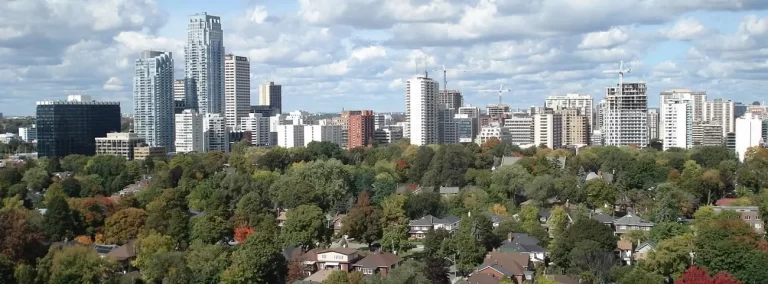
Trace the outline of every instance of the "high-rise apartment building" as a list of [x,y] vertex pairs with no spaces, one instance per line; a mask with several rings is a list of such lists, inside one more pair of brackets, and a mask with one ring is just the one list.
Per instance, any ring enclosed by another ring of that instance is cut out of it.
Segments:
[[247,117],[250,111],[250,63],[248,57],[236,56],[232,54],[227,54],[224,59],[225,73],[224,83],[225,105],[225,113],[227,125],[231,130],[235,130],[241,118]]
[[95,137],[103,137],[112,132],[119,132],[121,128],[120,102],[113,102],[93,101],[90,96],[82,95],[70,95],[66,101],[38,101],[36,109],[37,143],[38,157],[62,157],[73,154],[88,155],[95,155]]
[[273,111],[273,113],[282,113],[282,95],[281,91],[282,89],[281,85],[277,85],[270,81],[263,84],[259,85],[259,105],[265,105],[270,107]]
[[594,125],[592,129],[593,131],[598,130],[602,131],[605,118],[605,110],[607,106],[607,101],[604,99],[597,103],[596,107],[594,110],[593,125]]
[[744,114],[735,117],[735,106],[733,101],[718,98],[711,101],[706,101],[704,111],[705,121],[710,124],[716,124],[721,125],[722,132],[721,136],[726,136],[728,132],[735,132],[734,119],[736,117],[740,117]]
[[152,51],[143,51],[135,63],[135,69],[133,81],[134,111],[134,120],[133,129],[138,136],[144,139],[149,146],[156,147],[164,147],[168,149],[173,149],[174,141],[174,117],[175,113],[174,96],[174,61],[170,52]]
[[439,91],[439,106],[449,108],[457,109],[463,105],[463,98],[462,93],[458,90],[447,90],[443,89]]
[[270,121],[269,117],[265,117],[258,113],[249,113],[247,117],[240,118],[240,127],[242,131],[246,131],[251,133],[251,144],[255,146],[266,146],[270,145]]
[[734,119],[737,118],[742,117],[747,111],[747,105],[744,104],[740,102],[735,102],[734,105],[734,110],[733,115],[734,113]]
[[619,86],[607,87],[605,103],[603,111],[603,123],[602,132],[604,144],[608,146],[631,146],[644,147],[648,144],[647,127],[647,91],[645,83],[624,83]]
[[374,140],[381,144],[390,144],[395,142],[403,138],[403,132],[402,127],[394,126],[388,126],[381,129],[377,129],[374,134]]
[[348,140],[347,147],[351,149],[359,147],[367,147],[373,145],[374,132],[375,128],[373,110],[363,110],[358,113],[350,115],[348,118]]
[[664,150],[672,148],[682,148],[684,149],[691,148],[693,144],[693,114],[694,96],[689,92],[677,92],[671,93],[667,92],[663,92],[660,96],[659,134],[662,141]]
[[388,114],[384,114],[378,113],[374,115],[374,125],[375,129],[382,129],[392,124],[393,120],[392,116]]
[[748,112],[741,117],[736,119],[735,126],[735,149],[740,161],[744,161],[747,150],[751,147],[759,146],[762,141],[762,131],[763,123],[761,119]]
[[530,116],[515,115],[509,118],[505,119],[504,125],[509,131],[510,135],[508,141],[514,145],[523,146],[534,146],[534,117]]
[[[203,115],[210,113],[221,113],[225,110],[223,105],[224,93],[224,58],[225,52],[220,17],[203,13],[190,16],[188,26],[188,40],[185,49],[185,78],[193,80],[187,84],[193,84],[199,113]],[[193,94],[185,94],[189,96]]]
[[197,152],[201,152],[205,150],[204,134],[203,129],[203,116],[197,113],[197,111],[193,109],[188,109],[180,113],[175,115],[175,151],[178,153]]
[[409,126],[410,141],[411,145],[419,146],[431,144],[437,144],[439,141],[438,118],[438,103],[439,83],[430,78],[424,77],[416,77],[406,82],[406,121]]
[[207,113],[203,118],[204,145],[205,151],[214,151],[229,152],[229,140],[230,136],[226,118],[220,114]]
[[648,110],[647,117],[648,133],[648,137],[649,141],[653,139],[658,139],[659,137],[659,119],[660,121],[659,109],[655,108],[649,108]]
[[722,134],[722,126],[718,124],[712,124],[698,123],[693,125],[693,133],[692,137],[694,146],[723,146],[724,137]]
[[305,132],[304,129],[305,125],[277,125],[277,145],[284,148],[291,148],[302,147],[305,145],[304,141],[304,136]]
[[591,132],[589,126],[590,121],[589,116],[583,114],[584,108],[566,108],[555,112],[560,115],[562,119],[562,145],[588,145],[590,142],[590,136]]
[[567,94],[563,96],[548,96],[545,100],[545,107],[555,110],[568,109],[579,109],[581,114],[587,116],[588,120],[589,130],[593,129],[594,125],[593,118],[594,113],[593,108],[593,99],[591,95],[573,94]]
[[458,108],[457,114],[464,114],[468,115],[469,118],[474,118],[476,123],[475,128],[475,137],[479,131],[481,126],[480,123],[481,112],[480,108],[475,106],[467,105],[468,106],[463,106]]
[[134,160],[134,149],[145,143],[145,139],[134,133],[108,133],[106,137],[99,137],[95,138],[96,148],[96,155],[104,154],[121,156],[128,160]]
[[510,107],[508,105],[504,104],[488,104],[486,107],[486,114],[491,117],[501,116],[502,115],[510,111]]
[[698,123],[706,120],[705,115],[706,111],[705,109],[707,100],[706,99],[707,97],[706,92],[694,91],[687,89],[672,89],[661,92],[660,97],[660,103],[670,97],[679,97],[680,94],[686,94],[685,96],[689,98],[691,102],[692,119],[694,123]]
[[174,79],[173,92],[173,97],[175,101],[185,101],[186,97],[185,96],[185,84],[186,80],[184,79],[176,79],[175,81]]
[[[342,125],[322,124],[320,125],[304,125],[304,137],[303,135],[304,142],[303,146],[306,147],[312,142],[330,142],[339,145],[339,146],[343,144]],[[373,139],[373,136],[370,137]]]
[[560,114],[549,111],[535,114],[533,117],[534,125],[534,144],[538,146],[543,145],[550,149],[560,148],[562,145],[562,134],[563,130],[562,121],[562,117]]

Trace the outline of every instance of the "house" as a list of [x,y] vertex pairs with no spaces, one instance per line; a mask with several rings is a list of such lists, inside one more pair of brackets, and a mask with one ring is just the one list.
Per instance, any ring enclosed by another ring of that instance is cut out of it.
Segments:
[[317,266],[319,270],[334,269],[347,271],[351,271],[351,265],[357,261],[360,256],[358,251],[356,249],[348,248],[331,248],[317,252]]
[[427,232],[431,229],[435,230],[441,228],[451,232],[455,231],[458,227],[461,218],[454,216],[447,216],[443,218],[438,218],[431,215],[428,215],[416,220],[411,220],[409,223],[409,237],[416,239],[421,239],[425,237]]
[[655,242],[650,242],[650,241],[640,245],[635,249],[634,254],[634,259],[637,260],[645,260],[650,252],[654,251],[657,245]]
[[525,233],[509,233],[507,239],[503,241],[497,251],[508,253],[525,253],[529,255],[532,262],[546,262],[547,253],[546,249],[538,245],[539,244],[539,240]]
[[287,211],[283,210],[281,210],[276,218],[277,223],[278,227],[283,227],[285,222],[287,219]]
[[[476,267],[475,271],[469,276],[468,283],[498,283],[506,279],[510,279],[515,283],[523,283],[524,280],[532,280],[534,272],[533,270],[534,266],[530,260],[530,256],[526,253],[515,253],[491,252],[486,255],[482,264]],[[498,282],[491,282],[497,279]]]
[[498,227],[505,219],[505,218],[494,213],[485,211],[487,212],[484,212],[482,213],[490,218],[494,228]]
[[343,227],[343,222],[346,217],[346,214],[338,214],[338,215],[331,217],[329,221],[329,228],[333,230],[335,236],[340,234]]
[[105,255],[115,260],[123,271],[124,272],[128,271],[131,267],[131,262],[136,258],[137,252],[134,242],[130,242],[111,250],[111,251]]
[[523,157],[504,156],[498,163],[494,162],[494,167],[493,165],[492,170],[494,170],[501,166],[509,166],[513,165],[519,161]]
[[439,192],[441,196],[446,197],[455,196],[459,194],[460,188],[458,187],[444,187],[442,186],[439,188]]
[[617,241],[617,248],[616,250],[618,254],[620,259],[622,260],[625,265],[632,265],[633,263],[633,242],[627,239],[622,239]]
[[378,253],[373,253],[358,261],[352,265],[354,269],[360,272],[365,275],[372,275],[378,273],[382,275],[382,276],[386,276],[388,272],[398,266],[402,262],[402,258],[396,255],[389,253],[383,252],[376,252]]
[[598,171],[597,173],[593,172],[588,173],[585,178],[585,182],[593,179],[598,178],[602,179],[609,183],[613,183],[613,175],[610,173],[605,173]]
[[595,213],[590,213],[590,218],[594,220],[598,221],[612,228],[616,219],[614,216],[601,213],[597,212],[593,212]]
[[650,231],[655,224],[651,222],[648,222],[637,216],[630,213],[614,221],[615,232],[613,233],[616,235],[620,235],[632,230],[646,231]]
[[765,233],[764,225],[764,221],[760,219],[760,214],[758,206],[714,206],[713,210],[717,213],[727,210],[734,211],[739,214],[742,220],[748,224],[756,233],[761,234]]

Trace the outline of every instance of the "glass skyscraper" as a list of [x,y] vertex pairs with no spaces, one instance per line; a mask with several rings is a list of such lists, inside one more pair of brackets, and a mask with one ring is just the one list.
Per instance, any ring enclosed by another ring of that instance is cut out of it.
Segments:
[[133,84],[134,100],[134,132],[144,139],[149,146],[156,147],[164,147],[172,152],[174,141],[174,64],[171,52],[149,51],[144,51],[136,62]]
[[119,102],[100,102],[91,100],[89,96],[69,96],[67,101],[38,101],[36,113],[37,119],[38,143],[37,147],[39,157],[62,157],[73,154],[90,155],[95,155],[95,138],[104,137],[111,132],[119,132],[121,127]]
[[223,113],[224,109],[223,101],[224,97],[224,58],[225,52],[223,42],[223,33],[221,26],[220,17],[202,13],[193,15],[189,18],[188,29],[188,41],[185,47],[185,78],[192,81],[186,83],[195,85],[197,105],[200,114],[204,115],[208,113]]

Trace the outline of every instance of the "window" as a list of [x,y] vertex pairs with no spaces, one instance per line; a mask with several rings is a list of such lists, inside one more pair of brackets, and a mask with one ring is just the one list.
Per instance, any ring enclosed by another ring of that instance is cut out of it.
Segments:
[[761,224],[757,223],[755,224],[754,225],[755,229],[761,229],[762,225],[761,227]]
[[343,258],[343,256],[341,255],[336,255],[335,254],[334,259],[338,260],[342,260]]
[[747,215],[745,215],[744,218],[746,220],[750,220],[751,218],[751,216]]
[[363,274],[368,275],[372,275],[373,273],[373,269],[369,268],[362,268],[361,270]]
[[623,225],[619,226],[619,229],[624,230],[628,229],[627,228],[627,226]]

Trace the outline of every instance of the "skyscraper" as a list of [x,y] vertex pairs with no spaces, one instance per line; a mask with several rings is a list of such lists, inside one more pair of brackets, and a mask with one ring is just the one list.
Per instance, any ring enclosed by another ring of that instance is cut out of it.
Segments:
[[721,126],[722,136],[726,136],[730,132],[734,132],[734,117],[741,117],[743,113],[739,116],[735,116],[735,105],[733,101],[718,98],[711,101],[707,101],[704,108],[705,114],[705,120],[710,124],[717,124]]
[[175,79],[174,82],[173,92],[174,96],[174,100],[179,101],[184,101],[185,99],[185,79]]
[[174,64],[171,52],[151,51],[143,51],[135,63],[135,70],[133,82],[134,106],[134,131],[139,137],[144,139],[149,146],[156,147],[164,147],[169,150],[173,148],[174,142]]
[[229,131],[226,125],[226,119],[223,115],[208,113],[203,117],[204,147],[205,151],[215,151],[228,152],[229,148]]
[[242,118],[247,117],[250,110],[250,66],[249,59],[245,57],[229,54],[225,56],[225,114],[227,122],[227,127],[234,130]]
[[347,145],[349,149],[360,147],[365,147],[373,145],[374,132],[375,128],[373,112],[372,110],[364,110],[357,114],[351,114],[348,119],[348,141]]
[[545,112],[538,113],[533,116],[534,128],[534,143],[536,146],[543,145],[550,149],[555,149],[562,146],[562,133],[563,129],[562,124],[562,117],[559,113],[555,113],[550,110]]
[[282,113],[282,104],[281,85],[277,85],[270,81],[263,84],[259,85],[259,105],[264,105],[268,106],[272,109],[273,113]]
[[416,77],[406,82],[406,121],[409,126],[410,144],[418,146],[432,144],[437,144],[439,140],[438,133],[438,102],[439,84],[431,78],[425,77]]
[[581,115],[586,115],[588,118],[588,123],[590,131],[594,127],[595,127],[593,119],[593,99],[591,95],[571,94],[567,94],[564,96],[548,96],[545,100],[545,107],[550,108],[554,110],[567,109],[580,109]]
[[667,97],[673,96],[680,93],[688,94],[688,97],[690,97],[691,103],[692,119],[694,123],[698,123],[706,120],[705,117],[705,106],[707,97],[706,92],[694,91],[687,89],[672,89],[664,91],[660,94],[660,102],[662,101]]
[[201,152],[205,150],[204,146],[203,123],[202,116],[198,114],[196,110],[192,109],[188,109],[180,113],[175,115],[175,150],[177,153],[196,152]]
[[82,95],[70,95],[66,101],[38,101],[36,112],[37,138],[37,149],[40,157],[62,157],[73,154],[90,155],[95,155],[95,137],[105,137],[109,132],[119,132],[121,127],[120,118],[120,102],[102,102],[92,100],[90,96]]
[[694,123],[693,118],[694,96],[689,92],[676,92],[672,93],[664,92],[660,95],[659,137],[662,141],[664,151],[673,147],[686,149],[692,147],[693,143],[693,127]]
[[589,126],[589,117],[582,112],[585,108],[567,108],[557,111],[556,113],[560,114],[562,118],[562,145],[588,145],[590,141],[589,137],[591,133]]
[[649,108],[648,111],[647,115],[648,137],[649,141],[653,139],[658,139],[659,137],[659,109],[655,108]]
[[223,33],[221,26],[220,17],[202,13],[190,16],[188,26],[188,41],[185,47],[185,78],[193,80],[186,84],[193,84],[199,113],[203,115],[210,113],[223,113],[224,85],[224,56]]
[[606,97],[602,112],[603,119],[602,136],[605,146],[631,146],[644,147],[648,144],[647,129],[647,89],[645,83],[622,83],[624,84],[606,88]]
[[446,106],[440,105],[438,108],[438,143],[445,144],[458,143],[457,125],[454,119],[456,112],[456,108],[446,108]]
[[439,91],[439,105],[446,108],[450,108],[457,109],[463,105],[463,98],[462,93],[458,90],[447,90],[443,89]]

